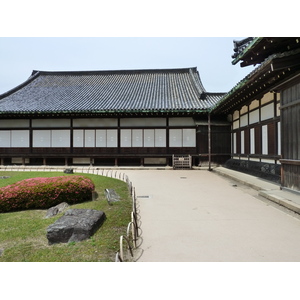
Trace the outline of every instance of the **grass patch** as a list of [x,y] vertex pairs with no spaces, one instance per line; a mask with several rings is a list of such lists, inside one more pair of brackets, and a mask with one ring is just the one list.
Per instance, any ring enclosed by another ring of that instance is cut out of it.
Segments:
[[[128,192],[126,183],[119,180],[98,175],[88,174],[79,174],[89,178],[93,181],[98,197],[96,201],[90,201],[70,206],[70,208],[75,208],[94,209],[104,211],[106,215],[106,220],[100,228],[90,239],[81,242],[65,244],[56,244],[49,246],[46,236],[46,230],[48,226],[56,221],[62,214],[49,219],[44,218],[47,210],[30,210],[0,214],[0,249],[5,249],[1,257],[0,255],[0,262],[20,262],[24,261],[33,262],[95,262],[100,261],[107,262],[114,261],[115,255],[119,248],[119,239],[120,235],[125,234],[127,226],[130,221],[130,214],[132,207],[131,198]],[[18,181],[28,178],[62,176],[74,176],[69,174],[63,174],[60,172],[7,172],[0,172],[0,176],[11,176],[10,178],[4,179],[0,179],[0,187],[12,184]],[[112,206],[107,203],[104,192],[106,188],[113,189],[120,195],[121,201],[115,202]]]

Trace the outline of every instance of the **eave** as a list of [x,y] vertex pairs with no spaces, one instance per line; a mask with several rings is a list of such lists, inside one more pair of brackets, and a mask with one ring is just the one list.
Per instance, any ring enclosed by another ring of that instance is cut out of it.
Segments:
[[242,67],[259,64],[261,63],[272,54],[278,54],[294,50],[299,48],[300,44],[300,37],[260,37],[253,40],[245,49],[242,53],[235,58],[232,62],[234,65],[241,61],[240,66]]
[[282,82],[287,80],[300,72],[300,49],[282,54],[278,54],[274,55],[249,74],[224,96],[216,106],[212,108],[211,112],[214,114],[226,114],[250,102],[255,99],[259,99],[266,93],[272,91],[273,88]]
[[172,116],[182,117],[185,116],[189,116],[206,115],[209,110],[196,110],[190,109],[192,110],[142,110],[136,111],[132,110],[116,111],[62,111],[28,112],[7,112],[1,113],[0,111],[0,116],[2,119],[7,118],[70,118],[74,117],[78,118],[89,117],[93,118],[98,117],[114,117],[112,118],[121,117],[158,117],[165,116],[163,117]]

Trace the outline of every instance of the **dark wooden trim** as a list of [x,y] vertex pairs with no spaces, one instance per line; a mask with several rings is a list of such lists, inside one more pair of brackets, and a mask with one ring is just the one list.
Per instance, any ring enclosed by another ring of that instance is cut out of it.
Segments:
[[300,160],[284,159],[280,159],[280,163],[282,164],[289,165],[300,165]]
[[280,106],[280,110],[282,110],[290,107],[295,105],[299,105],[300,103],[300,99],[298,100],[296,100],[290,103]]

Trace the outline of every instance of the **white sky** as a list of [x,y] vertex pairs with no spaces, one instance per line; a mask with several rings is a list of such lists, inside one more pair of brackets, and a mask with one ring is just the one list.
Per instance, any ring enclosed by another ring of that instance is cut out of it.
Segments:
[[[176,68],[197,67],[204,87],[209,92],[227,92],[249,73],[254,67],[242,68],[238,65],[232,65],[233,41],[250,36],[280,36],[282,29],[283,15],[287,15],[290,35],[297,31],[297,10],[290,10],[289,5],[277,8],[281,14],[281,22],[275,22],[272,17],[278,12],[266,2],[253,0],[246,10],[241,7],[240,2],[235,0],[206,2],[191,0],[180,1],[160,0],[145,1],[129,0],[98,1],[94,0],[79,1],[75,0],[52,0],[51,2],[11,0],[1,4],[0,33],[0,95],[24,82],[30,75],[32,70],[57,71],[144,69]],[[266,10],[273,23],[266,23],[264,18],[258,18]]]
[[233,40],[242,38],[214,37],[186,37],[180,38],[176,37],[144,38],[131,37],[109,38],[101,37],[85,38],[37,38],[15,38],[2,38],[0,40],[0,93],[4,93],[25,81],[30,75],[32,70],[55,71],[105,70],[142,69],[151,69],[174,68],[197,67],[204,87],[209,92],[227,92],[253,68],[249,67],[242,68],[238,65],[231,65],[233,50]]

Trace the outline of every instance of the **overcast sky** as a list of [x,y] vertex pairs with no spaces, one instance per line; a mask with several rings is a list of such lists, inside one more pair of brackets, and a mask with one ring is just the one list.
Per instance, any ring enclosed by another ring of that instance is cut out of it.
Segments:
[[60,37],[56,38],[50,37],[1,37],[0,42],[0,94],[12,89],[26,80],[31,74],[32,70],[53,71],[117,70],[132,69],[153,69],[197,67],[204,87],[209,92],[227,92],[250,72],[254,68],[250,67],[241,68],[239,64],[232,66],[233,40],[240,40],[244,37],[160,37],[156,38],[150,37],[141,38],[135,37],[94,37],[72,38]]

